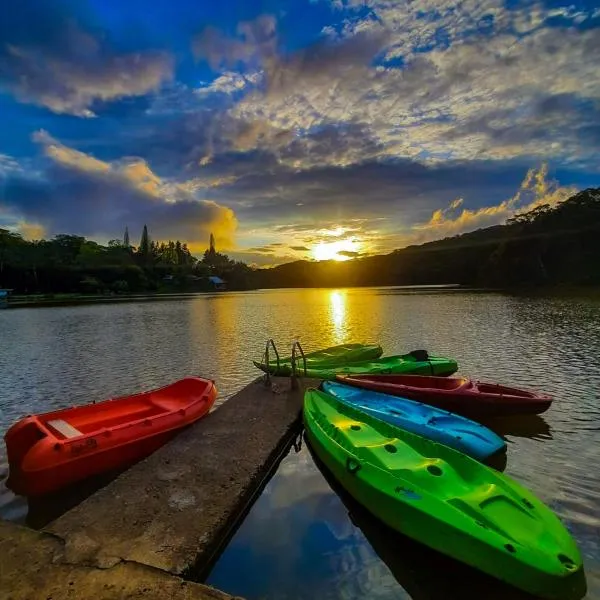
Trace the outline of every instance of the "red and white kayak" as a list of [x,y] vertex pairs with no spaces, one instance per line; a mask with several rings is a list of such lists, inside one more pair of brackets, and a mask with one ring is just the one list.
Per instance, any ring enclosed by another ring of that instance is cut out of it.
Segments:
[[54,491],[90,476],[128,466],[149,455],[177,434],[181,429],[206,415],[215,402],[217,391],[213,381],[195,377],[188,377],[160,389],[86,405],[25,417],[11,427],[5,435],[9,467],[8,487],[17,494],[35,496]]
[[337,380],[342,383],[374,391],[418,401],[472,418],[492,417],[542,413],[550,407],[553,398],[535,392],[462,378],[410,375],[368,375],[336,375]]

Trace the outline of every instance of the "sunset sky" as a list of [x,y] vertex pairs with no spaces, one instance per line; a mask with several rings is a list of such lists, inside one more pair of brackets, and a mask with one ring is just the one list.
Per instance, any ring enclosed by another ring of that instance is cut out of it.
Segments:
[[201,2],[197,0],[25,0],[0,2],[0,224],[33,239],[60,233],[80,234],[102,242],[122,236],[126,224],[136,242],[146,222],[153,239],[182,239],[198,254],[206,248],[212,230],[219,249],[245,262],[267,265],[298,259],[345,259],[382,252],[502,222],[511,215],[543,202],[559,202],[578,189],[600,185],[600,2],[579,2],[327,0]]

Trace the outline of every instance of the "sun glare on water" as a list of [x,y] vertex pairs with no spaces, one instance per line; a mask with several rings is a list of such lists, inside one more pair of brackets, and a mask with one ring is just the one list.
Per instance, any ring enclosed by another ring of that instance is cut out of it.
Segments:
[[349,239],[330,242],[322,242],[316,245],[312,250],[314,258],[319,261],[326,260],[331,260],[342,261],[349,260],[355,256],[351,253],[359,253],[361,244],[355,240]]

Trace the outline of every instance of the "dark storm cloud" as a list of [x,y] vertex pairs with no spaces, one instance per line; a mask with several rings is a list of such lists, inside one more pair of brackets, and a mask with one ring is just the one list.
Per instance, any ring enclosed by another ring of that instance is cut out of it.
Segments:
[[292,246],[288,247],[292,250],[297,251],[305,251],[303,252],[310,251],[310,250],[308,247],[304,246]]
[[243,67],[247,69],[260,67],[264,72],[268,94],[277,94],[286,91],[291,85],[298,86],[305,82],[312,82],[342,70],[355,69],[369,64],[385,47],[391,34],[383,28],[359,31],[350,37],[334,39],[325,36],[305,48],[286,54],[282,50],[285,46],[285,40],[279,38],[276,31],[276,19],[270,15],[263,15],[252,21],[238,24],[236,37],[226,35],[214,27],[207,27],[196,36],[191,46],[197,58],[206,60],[213,69]]
[[223,186],[214,197],[227,202],[239,216],[253,222],[277,223],[288,222],[273,229],[280,233],[314,230],[316,220],[324,219],[328,222],[364,218],[389,218],[404,226],[428,219],[432,211],[441,204],[446,204],[459,195],[478,201],[499,201],[511,195],[522,179],[526,170],[522,165],[515,164],[457,163],[426,165],[410,161],[390,160],[384,162],[370,162],[349,167],[316,167],[308,171],[296,171],[289,169],[245,175],[230,185]]
[[580,98],[573,94],[562,94],[554,96],[547,96],[519,110],[526,113],[526,119],[515,120],[515,109],[497,108],[441,134],[439,139],[453,141],[465,140],[474,135],[481,135],[488,139],[500,156],[505,148],[508,155],[516,147],[529,147],[531,155],[544,157],[551,148],[562,148],[564,152],[575,151],[585,138],[589,142],[600,143],[597,133],[600,122],[600,108],[593,102]]
[[16,6],[8,1],[0,3],[0,88],[9,91],[19,100],[47,107],[54,112],[83,116],[93,116],[93,103],[140,95],[156,89],[173,74],[172,58],[164,52],[136,52],[120,53],[112,46],[108,37],[93,27],[90,15],[76,2],[49,2],[45,0],[23,0]]
[[205,59],[215,71],[220,68],[232,68],[241,64],[257,66],[269,57],[274,55],[276,42],[275,29],[276,22],[274,17],[270,15],[263,15],[254,20],[239,23],[236,31],[237,37],[227,36],[217,28],[207,25],[194,39],[192,43],[192,49],[197,59]]
[[[120,132],[115,132],[110,145],[100,140],[92,144],[94,148],[118,150],[117,156],[138,156],[149,162],[162,175],[183,179],[224,176],[231,178],[278,167],[276,156],[266,143],[264,149],[245,146],[252,125],[225,112],[196,105],[196,109],[182,112],[176,110],[147,115],[143,120],[136,119]],[[271,128],[272,135],[282,141],[281,132]],[[261,133],[265,134],[268,125],[263,125]]]
[[285,94],[288,89],[304,85],[313,85],[318,82],[325,83],[328,77],[344,72],[347,76],[349,72],[361,73],[362,67],[369,65],[384,48],[389,38],[389,32],[383,29],[361,31],[348,38],[337,40],[322,38],[314,44],[307,47],[288,56],[275,57],[266,66],[266,72],[268,91],[269,95]]

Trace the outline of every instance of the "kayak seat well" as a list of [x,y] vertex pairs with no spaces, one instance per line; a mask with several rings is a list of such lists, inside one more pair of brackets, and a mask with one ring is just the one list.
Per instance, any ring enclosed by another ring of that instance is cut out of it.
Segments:
[[85,434],[90,434],[101,430],[115,427],[148,418],[157,416],[166,413],[165,409],[152,403],[144,402],[120,407],[110,407],[104,410],[100,410],[96,412],[87,412],[73,415],[69,420],[71,425]]
[[185,398],[185,402],[182,402],[182,398],[178,396],[157,395],[157,396],[151,398],[152,404],[164,412],[168,412],[175,411],[181,408],[185,408],[185,404],[186,405],[197,399],[191,397]]
[[526,390],[522,390],[503,386],[495,384],[491,384],[479,382],[478,381],[477,386],[478,391],[485,394],[504,395],[513,396],[521,398],[535,398],[535,394]]

